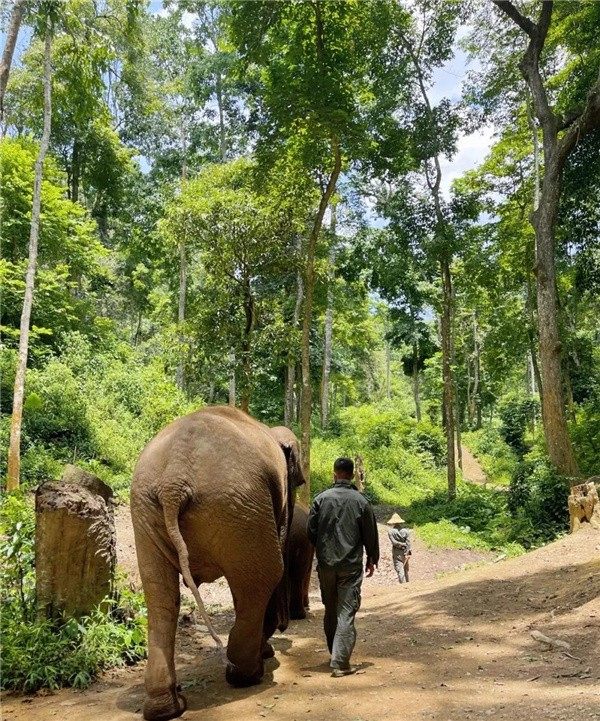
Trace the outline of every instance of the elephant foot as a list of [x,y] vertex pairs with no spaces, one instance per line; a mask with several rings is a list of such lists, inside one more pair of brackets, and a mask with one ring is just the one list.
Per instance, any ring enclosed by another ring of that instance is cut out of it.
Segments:
[[226,673],[226,679],[229,684],[235,687],[240,688],[247,687],[259,684],[261,681],[264,674],[262,660],[261,662],[260,669],[252,675],[243,674],[234,664],[230,663],[227,664]]
[[147,721],[166,721],[181,716],[187,708],[186,698],[175,691],[171,692],[169,691],[159,696],[147,698],[143,708],[143,718]]
[[294,607],[290,609],[290,620],[303,620],[307,618],[306,610],[302,607]]
[[273,647],[270,643],[265,643],[263,649],[262,654],[262,658],[265,659],[273,658],[275,655],[275,651]]

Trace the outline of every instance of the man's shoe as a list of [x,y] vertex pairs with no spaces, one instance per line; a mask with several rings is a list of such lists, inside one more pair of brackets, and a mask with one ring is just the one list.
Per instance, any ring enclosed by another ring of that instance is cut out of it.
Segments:
[[344,669],[333,669],[331,676],[335,678],[339,678],[354,674],[357,672],[358,668],[357,666],[351,666]]

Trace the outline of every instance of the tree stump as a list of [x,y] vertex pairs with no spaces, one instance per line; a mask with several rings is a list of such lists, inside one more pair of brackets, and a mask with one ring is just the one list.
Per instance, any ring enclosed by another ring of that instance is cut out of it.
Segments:
[[595,477],[582,484],[573,486],[568,499],[568,504],[570,520],[570,533],[578,531],[582,523],[589,523],[595,528],[600,529],[600,503],[598,493],[595,482],[600,481],[600,477]]
[[45,483],[36,490],[36,530],[35,543],[36,565],[36,599],[38,616],[42,618],[53,617],[63,613],[70,617],[77,617],[87,614],[111,593],[116,559],[116,543],[111,489],[95,476],[73,466],[68,466],[61,483]]

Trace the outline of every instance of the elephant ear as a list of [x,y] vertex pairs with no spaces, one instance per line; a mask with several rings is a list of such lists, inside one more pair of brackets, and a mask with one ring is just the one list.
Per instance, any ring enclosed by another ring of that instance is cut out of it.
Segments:
[[293,432],[288,428],[284,426],[279,426],[270,429],[272,435],[280,446],[285,456],[288,472],[288,486],[291,491],[304,484],[305,480],[301,465],[300,458],[299,443]]

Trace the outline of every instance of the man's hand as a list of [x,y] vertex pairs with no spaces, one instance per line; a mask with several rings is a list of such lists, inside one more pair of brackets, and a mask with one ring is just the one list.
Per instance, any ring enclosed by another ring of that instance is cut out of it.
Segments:
[[372,563],[371,561],[368,561],[366,565],[366,577],[370,577],[373,576],[374,572],[377,567],[377,565]]

